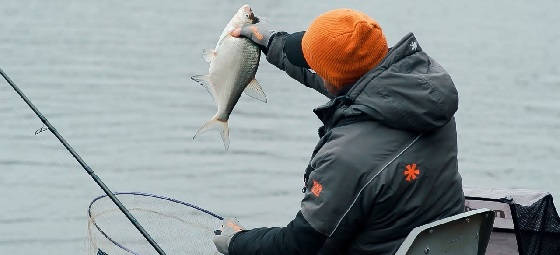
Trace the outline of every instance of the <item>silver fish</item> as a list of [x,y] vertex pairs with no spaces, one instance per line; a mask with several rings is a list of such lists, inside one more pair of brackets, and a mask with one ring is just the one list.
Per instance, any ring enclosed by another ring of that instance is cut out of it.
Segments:
[[226,151],[229,147],[229,136],[228,119],[243,91],[247,95],[257,99],[266,103],[266,97],[260,85],[254,78],[258,68],[260,56],[260,50],[258,46],[250,40],[245,38],[235,38],[230,35],[231,31],[242,26],[242,25],[256,23],[258,20],[254,15],[249,5],[243,5],[232,18],[224,29],[214,49],[203,50],[203,57],[210,65],[209,70],[209,74],[192,76],[191,79],[199,83],[205,87],[212,96],[218,108],[216,114],[198,130],[193,138],[194,139],[199,135],[211,129],[218,129],[222,138],[224,145]]

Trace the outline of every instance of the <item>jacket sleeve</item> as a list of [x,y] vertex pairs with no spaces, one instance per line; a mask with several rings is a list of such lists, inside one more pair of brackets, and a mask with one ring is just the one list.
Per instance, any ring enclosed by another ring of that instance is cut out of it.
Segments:
[[284,254],[298,255],[317,254],[325,242],[326,237],[312,228],[302,215],[300,211],[295,218],[286,227],[278,228],[259,228],[240,232],[235,235],[230,243],[229,250],[229,255],[286,255]]
[[336,153],[336,144],[329,142],[324,145],[311,162],[310,167],[314,169],[309,176],[306,185],[306,192],[301,203],[301,209],[294,220],[285,228],[260,228],[238,233],[231,241],[229,249],[231,255],[290,254],[299,255],[306,254],[345,254],[345,248],[362,228],[365,214],[362,200],[364,196],[356,196],[367,174],[356,170],[363,168],[353,158],[363,146],[348,147],[346,153]]
[[[310,163],[311,172],[307,180],[305,195],[301,203],[301,214],[315,230],[329,237],[329,245],[341,248],[352,239],[362,226],[368,209],[364,200],[373,200],[373,197],[367,198],[359,194],[369,174],[365,169],[360,161],[353,158],[365,154],[359,150],[366,148],[360,143],[366,143],[367,139],[358,139],[361,134],[356,134],[342,126],[339,131],[333,132],[327,135],[333,137],[340,136],[351,137],[352,146],[342,144],[333,138],[322,146]],[[340,147],[344,148],[344,152],[340,151]]]
[[298,81],[302,84],[306,86],[314,89],[329,98],[334,98],[326,89],[320,76],[303,67],[296,66],[290,63],[287,58],[284,52],[284,46],[286,38],[289,35],[285,32],[278,32],[272,37],[268,47],[267,56],[267,61],[282,70],[286,72],[289,76]]

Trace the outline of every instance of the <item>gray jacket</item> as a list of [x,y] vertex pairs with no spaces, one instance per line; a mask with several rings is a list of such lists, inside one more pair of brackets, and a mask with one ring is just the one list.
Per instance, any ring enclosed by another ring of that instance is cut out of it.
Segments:
[[[391,254],[395,252],[406,236],[415,227],[442,218],[464,212],[464,199],[457,161],[457,140],[455,122],[453,116],[458,106],[458,95],[450,76],[443,68],[422,50],[413,34],[409,34],[393,47],[381,63],[358,80],[350,89],[336,96],[328,94],[317,74],[290,64],[282,50],[284,33],[273,38],[267,54],[268,61],[288,73],[291,77],[331,98],[327,104],[313,110],[325,126],[319,129],[320,139],[315,148],[305,174],[305,192],[297,218],[285,228],[263,229],[241,233],[239,238],[234,238],[232,254]],[[265,242],[270,239],[270,244],[254,244],[255,239]],[[316,247],[312,249],[299,247],[307,243]],[[307,236],[317,236],[311,241],[302,242]],[[274,253],[272,249],[284,249],[283,253]],[[298,231],[309,233],[302,236]],[[261,246],[251,250],[251,246]]]

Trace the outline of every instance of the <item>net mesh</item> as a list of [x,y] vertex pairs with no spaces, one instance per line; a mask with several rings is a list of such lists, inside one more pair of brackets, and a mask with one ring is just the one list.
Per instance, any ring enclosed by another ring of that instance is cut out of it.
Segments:
[[550,194],[529,206],[524,206],[512,203],[511,207],[515,222],[515,228],[520,254],[527,255],[556,255],[560,254],[560,220],[553,202],[552,196]]
[[[212,242],[213,230],[218,229],[221,224],[222,217],[211,212],[191,204],[170,198],[151,194],[135,192],[124,192],[115,194],[138,221],[167,254],[217,254]],[[105,253],[109,255],[124,254],[158,254],[126,217],[107,196],[100,196],[92,201],[88,210],[89,220],[88,224],[89,254],[101,254]]]

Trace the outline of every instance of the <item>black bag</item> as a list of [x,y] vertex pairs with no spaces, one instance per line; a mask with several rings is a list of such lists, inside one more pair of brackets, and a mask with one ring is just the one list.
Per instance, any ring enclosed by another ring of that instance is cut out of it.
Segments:
[[487,208],[493,210],[496,215],[494,223],[494,227],[487,250],[486,254],[491,255],[510,255],[514,254],[527,255],[560,255],[560,219],[553,203],[552,195],[548,193],[525,190],[483,189],[477,189],[466,187],[464,189],[466,199],[465,204],[466,211],[482,208]]

